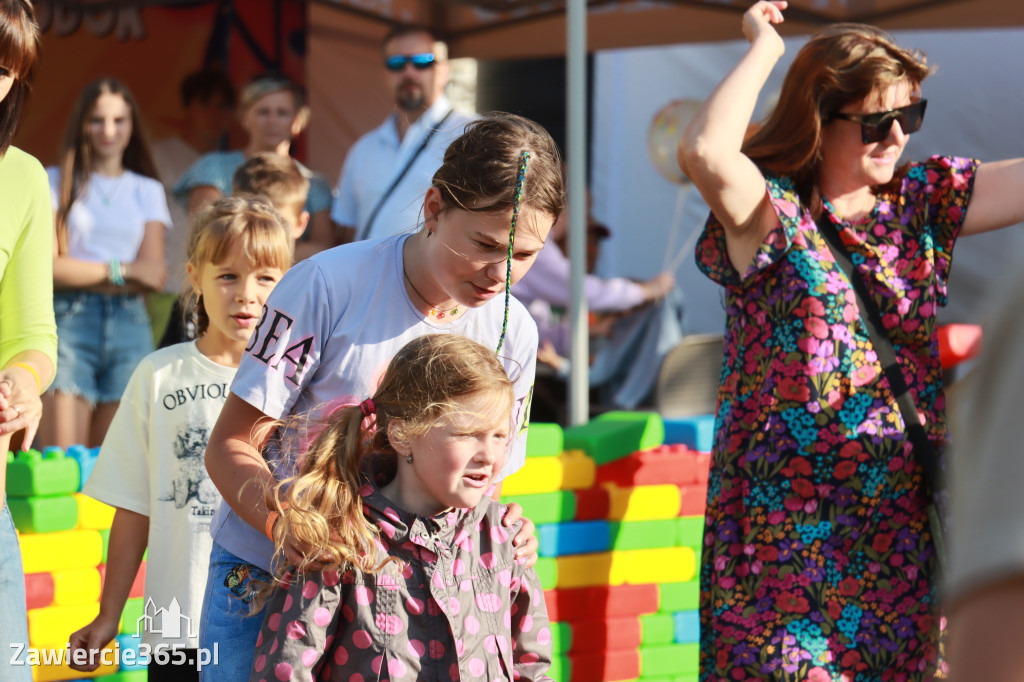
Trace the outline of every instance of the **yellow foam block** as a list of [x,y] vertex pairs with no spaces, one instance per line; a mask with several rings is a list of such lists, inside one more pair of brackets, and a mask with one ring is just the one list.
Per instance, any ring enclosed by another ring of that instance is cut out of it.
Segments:
[[72,530],[42,534],[22,534],[19,539],[25,573],[36,573],[58,571],[67,569],[96,567],[101,563],[103,550],[101,535],[97,530]]
[[629,550],[621,552],[626,560],[613,562],[613,569],[623,565],[624,570],[621,576],[613,572],[612,579],[635,585],[641,584],[685,582],[693,579],[696,575],[696,555],[692,548],[686,547]]
[[32,678],[34,682],[54,682],[64,680],[88,679],[116,673],[119,669],[113,663],[116,659],[112,652],[106,655],[108,661],[112,661],[109,666],[102,663],[97,670],[92,672],[82,672],[72,669],[65,663],[61,665],[40,665],[32,668]]
[[74,497],[78,506],[78,529],[87,529],[106,530],[111,528],[115,512],[115,508],[81,493],[76,493]]
[[563,472],[563,466],[560,457],[532,457],[526,459],[524,466],[517,472],[503,481],[501,492],[502,496],[553,492],[561,489]]
[[99,570],[95,567],[89,568],[67,569],[53,572],[54,590],[53,606],[70,606],[95,603],[99,602],[101,594],[101,580]]
[[67,643],[71,634],[92,621],[99,613],[100,606],[98,602],[92,604],[71,606],[50,606],[42,608],[28,610],[28,625],[30,646],[38,648],[63,648]]
[[652,520],[674,518],[678,516],[681,502],[680,489],[674,485],[658,485],[627,487],[607,485],[610,501],[609,520],[622,521]]
[[596,474],[596,461],[581,450],[567,450],[561,454],[559,458],[562,462],[563,472],[561,490],[574,490],[591,488],[595,484]]
[[614,572],[619,572],[623,570],[616,564],[621,561],[620,552],[603,552],[591,554],[562,556],[556,558],[557,568],[557,588],[567,588],[608,585]]

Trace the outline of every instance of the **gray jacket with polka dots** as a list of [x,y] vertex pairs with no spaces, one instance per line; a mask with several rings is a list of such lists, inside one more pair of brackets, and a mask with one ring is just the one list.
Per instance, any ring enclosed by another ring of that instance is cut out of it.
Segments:
[[400,510],[369,483],[361,489],[366,516],[379,527],[381,560],[388,554],[401,560],[389,563],[378,573],[324,571],[285,579],[269,600],[254,659],[252,682],[283,680],[406,681],[422,680],[455,681],[500,680],[547,681],[551,658],[551,633],[542,590],[534,571],[517,562],[511,540],[518,528],[506,529],[500,524],[505,508],[486,496],[476,508],[456,510],[436,517],[419,517]]

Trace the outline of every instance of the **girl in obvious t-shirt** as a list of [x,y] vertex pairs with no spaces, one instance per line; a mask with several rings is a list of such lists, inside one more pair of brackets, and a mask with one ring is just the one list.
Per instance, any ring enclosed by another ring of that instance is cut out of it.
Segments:
[[[276,485],[266,502],[278,519],[273,531],[279,551],[290,534],[305,547],[298,565],[281,562],[279,587],[271,592],[250,678],[256,682],[285,679],[318,680],[385,679],[396,680],[550,680],[551,638],[543,594],[535,572],[515,557],[510,535],[502,526],[501,505],[487,497],[503,467],[515,400],[511,383],[492,349],[462,336],[436,334],[413,339],[395,355],[373,397],[333,413],[329,426],[302,457],[300,475]],[[325,553],[333,557],[321,571],[300,572]]]
[[[206,649],[219,642],[220,665],[210,676],[218,681],[247,680],[260,621],[236,595],[247,595],[247,580],[269,577],[275,544],[266,536],[268,512],[258,485],[245,485],[255,479],[272,486],[272,466],[281,459],[277,434],[253,429],[261,422],[358,403],[375,392],[382,373],[399,349],[412,339],[430,333],[458,333],[496,350],[515,388],[515,427],[502,477],[517,471],[525,461],[525,439],[537,349],[537,327],[519,302],[506,297],[506,283],[514,283],[528,270],[564,204],[563,176],[557,146],[537,123],[502,113],[475,121],[450,145],[423,202],[423,225],[419,232],[345,245],[318,254],[291,269],[270,299],[241,364],[207,450],[207,469],[226,500],[213,521],[214,545],[203,612],[201,644]],[[297,560],[295,543],[286,538],[285,555]]]
[[164,230],[171,224],[166,201],[141,129],[140,115],[134,98],[121,82],[104,77],[87,86],[78,97],[65,136],[60,167],[48,168],[55,219],[57,249],[53,260],[54,308],[58,333],[58,363],[55,380],[44,401],[43,442],[64,447],[77,443],[93,447],[101,443],[132,371],[154,346],[143,294],[162,288],[165,279]]
[[[259,199],[237,197],[219,200],[198,217],[189,240],[187,269],[194,296],[198,339],[165,348],[146,356],[132,376],[83,492],[116,507],[99,616],[70,637],[71,648],[97,652],[118,633],[118,622],[144,552],[149,547],[145,593],[158,611],[173,611],[176,604],[189,628],[180,627],[180,637],[168,636],[173,628],[157,619],[139,633],[152,652],[180,649],[168,662],[185,664],[167,670],[151,658],[149,679],[199,679],[196,666],[199,616],[211,548],[210,521],[221,497],[205,472],[203,456],[209,434],[226,397],[231,380],[268,295],[291,264],[293,249],[291,234],[271,206]],[[76,669],[95,670],[98,659]]]

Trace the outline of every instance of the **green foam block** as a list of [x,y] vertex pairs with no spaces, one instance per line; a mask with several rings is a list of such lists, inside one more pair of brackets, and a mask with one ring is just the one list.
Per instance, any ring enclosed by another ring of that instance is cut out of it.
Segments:
[[674,620],[672,615],[667,613],[640,615],[642,638],[642,646],[666,645],[674,643]]
[[631,412],[616,411],[603,414],[586,424],[569,428],[564,431],[564,448],[569,449],[582,449],[600,465],[619,459],[637,451],[650,449],[664,443],[664,424],[659,414],[650,412]]
[[55,496],[20,498],[10,497],[7,503],[15,526],[20,533],[47,533],[74,529],[78,522],[78,506],[73,495],[56,495]]
[[120,671],[114,674],[110,675],[96,677],[95,680],[106,682],[147,682],[148,678],[148,671],[145,669],[138,669],[134,670],[128,670]]
[[[550,628],[552,639],[552,649],[557,658],[557,654],[566,653],[571,649],[572,641],[572,636],[570,624],[563,622],[551,622]],[[556,680],[564,678],[548,674]]]
[[528,430],[526,457],[539,456],[557,456],[563,452],[563,431],[561,425],[546,423],[531,423]]
[[105,564],[107,561],[107,557],[109,541],[110,529],[101,529],[97,532],[99,532],[101,536],[102,548],[101,563]]
[[697,549],[703,545],[703,540],[705,525],[705,518],[702,516],[687,516],[683,517],[679,517],[675,520],[677,532],[676,535],[676,542],[678,546],[685,546]]
[[650,549],[676,546],[677,526],[675,518],[655,520],[614,522],[610,524],[611,532],[611,549],[618,550]]
[[675,644],[640,648],[641,660],[641,673],[645,676],[687,675],[699,672],[699,644],[693,643],[691,644]]
[[120,634],[126,634],[135,635],[138,630],[138,619],[144,615],[144,598],[140,597],[127,599],[122,614],[122,622]]
[[81,481],[81,476],[78,462],[74,459],[65,457],[64,452],[58,448],[47,448],[44,454],[32,449],[18,454],[8,453],[6,469],[6,492],[9,497],[26,498],[36,496],[66,495],[78,491]]
[[690,611],[699,609],[699,580],[692,580],[687,582],[669,583],[663,583],[658,586],[659,596],[659,613],[673,613],[679,611]]
[[559,523],[572,520],[576,513],[576,495],[571,491],[557,491],[545,493],[526,494],[500,498],[503,503],[515,502],[521,505],[523,509],[523,515],[537,525]]
[[549,590],[556,588],[558,575],[557,564],[555,557],[539,557],[537,563],[534,568],[543,590]]

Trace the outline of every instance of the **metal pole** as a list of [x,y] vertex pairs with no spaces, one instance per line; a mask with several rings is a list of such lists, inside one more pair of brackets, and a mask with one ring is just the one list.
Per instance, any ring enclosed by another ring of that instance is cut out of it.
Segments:
[[589,382],[588,313],[583,286],[585,271],[585,257],[587,205],[586,199],[587,181],[586,124],[587,44],[586,31],[587,9],[586,0],[567,0],[567,158],[568,174],[569,256],[571,265],[570,314],[571,343],[570,350],[571,369],[569,389],[569,420],[572,425],[584,424],[589,418]]

